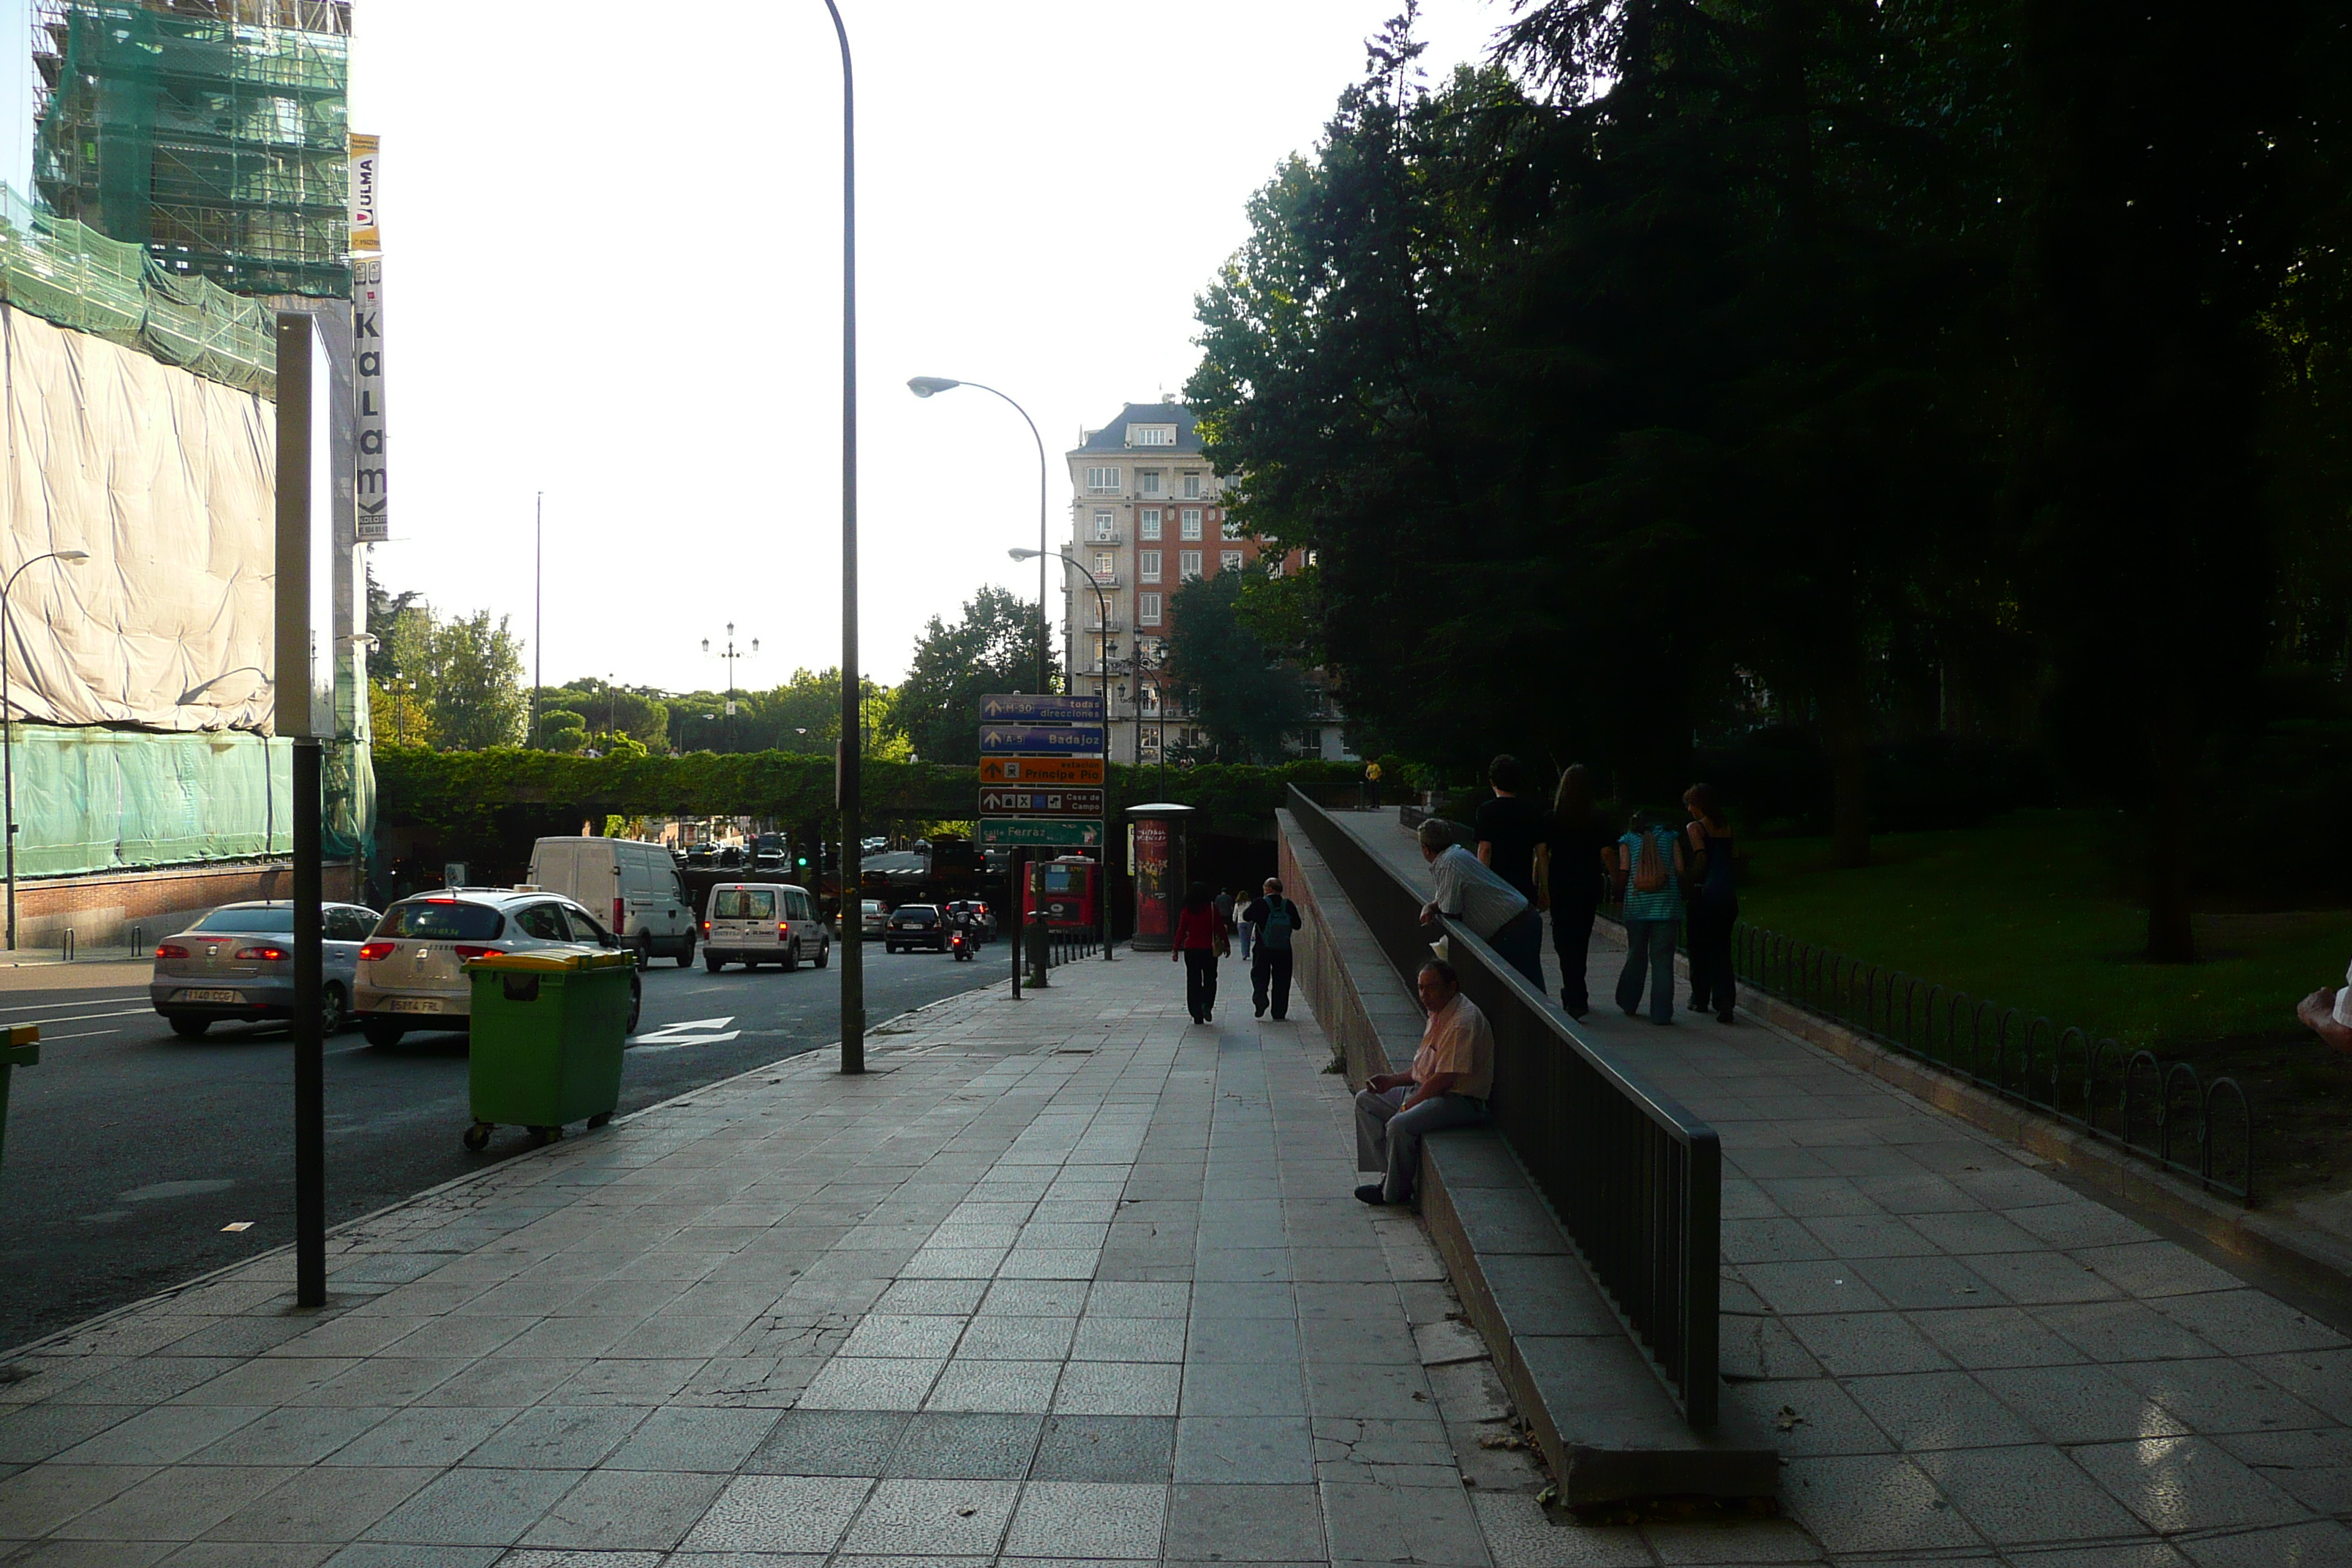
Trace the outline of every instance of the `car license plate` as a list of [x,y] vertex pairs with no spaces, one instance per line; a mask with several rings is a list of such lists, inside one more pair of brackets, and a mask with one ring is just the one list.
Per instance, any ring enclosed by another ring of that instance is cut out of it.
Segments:
[[387,1001],[387,1010],[396,1013],[438,1013],[442,1011],[442,1002],[436,998],[392,998]]
[[232,989],[204,988],[183,990],[180,994],[180,1000],[191,1002],[230,1004],[241,1004],[245,1000],[241,992]]

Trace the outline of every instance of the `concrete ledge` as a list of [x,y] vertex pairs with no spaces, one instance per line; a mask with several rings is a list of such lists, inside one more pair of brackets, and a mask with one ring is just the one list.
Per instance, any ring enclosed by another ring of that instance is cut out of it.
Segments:
[[[1440,1132],[1424,1142],[1421,1212],[1470,1318],[1495,1353],[1496,1370],[1552,1468],[1562,1501],[1572,1506],[1667,1496],[1770,1497],[1779,1491],[1779,1458],[1774,1449],[1740,1447],[1690,1431],[1662,1380],[1592,1279],[1556,1218],[1499,1134],[1488,1128]],[[1421,1032],[1421,1010],[1290,814],[1277,813],[1281,872],[1286,890],[1310,910],[1295,971],[1327,1035],[1340,1044],[1351,1083],[1408,1063]]]

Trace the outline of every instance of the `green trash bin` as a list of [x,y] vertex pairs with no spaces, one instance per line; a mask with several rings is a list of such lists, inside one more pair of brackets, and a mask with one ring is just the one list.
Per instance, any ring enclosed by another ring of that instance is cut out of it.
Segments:
[[5,1046],[0,1046],[0,1146],[4,1146],[11,1076],[16,1068],[37,1065],[39,1031],[37,1026],[19,1025],[5,1027]]
[[481,1151],[496,1125],[525,1126],[539,1143],[560,1138],[564,1124],[584,1119],[591,1128],[604,1126],[616,1110],[635,962],[633,952],[580,949],[492,954],[466,963],[470,980],[469,1100],[474,1121],[462,1138],[467,1150]]

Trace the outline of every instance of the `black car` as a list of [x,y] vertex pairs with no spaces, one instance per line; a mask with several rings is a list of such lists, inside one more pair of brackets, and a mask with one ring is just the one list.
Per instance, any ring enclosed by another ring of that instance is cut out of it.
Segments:
[[886,951],[890,952],[923,947],[940,952],[948,952],[950,942],[949,928],[939,908],[929,904],[905,904],[892,911],[886,921],[884,933]]

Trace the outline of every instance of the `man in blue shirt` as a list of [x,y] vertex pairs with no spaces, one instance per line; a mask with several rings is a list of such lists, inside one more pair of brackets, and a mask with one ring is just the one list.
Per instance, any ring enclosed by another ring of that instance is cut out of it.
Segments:
[[1294,966],[1293,936],[1305,926],[1303,912],[1296,903],[1284,899],[1278,879],[1268,879],[1262,896],[1246,907],[1243,922],[1255,933],[1255,953],[1252,967],[1254,1005],[1257,1016],[1265,1016],[1270,1007],[1275,1021],[1286,1020]]

